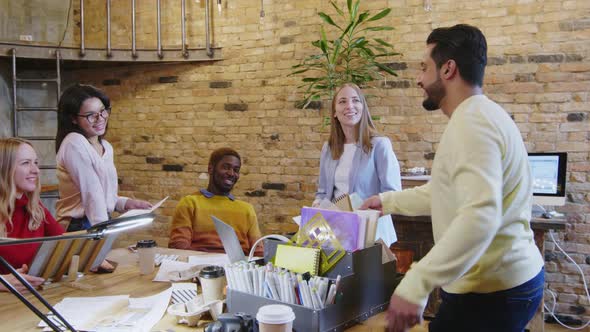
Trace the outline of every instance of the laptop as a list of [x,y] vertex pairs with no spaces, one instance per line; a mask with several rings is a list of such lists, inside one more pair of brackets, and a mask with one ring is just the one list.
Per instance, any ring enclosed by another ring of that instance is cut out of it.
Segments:
[[211,217],[215,225],[216,230],[220,238],[223,245],[225,251],[231,263],[247,260],[234,229],[229,225],[218,218],[212,215]]

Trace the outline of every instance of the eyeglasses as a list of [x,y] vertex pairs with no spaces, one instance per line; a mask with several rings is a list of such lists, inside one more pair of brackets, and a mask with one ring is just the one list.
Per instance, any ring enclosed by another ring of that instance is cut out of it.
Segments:
[[109,118],[111,110],[110,108],[107,109],[103,109],[99,112],[85,115],[76,115],[79,117],[87,118],[86,119],[90,124],[94,124],[98,122],[101,116],[105,120]]

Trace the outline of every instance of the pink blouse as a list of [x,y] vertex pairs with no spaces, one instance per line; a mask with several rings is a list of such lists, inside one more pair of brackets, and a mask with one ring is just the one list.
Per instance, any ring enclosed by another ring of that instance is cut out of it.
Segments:
[[109,219],[108,214],[114,211],[123,212],[127,198],[118,196],[118,182],[117,173],[114,163],[114,156],[112,147],[104,138],[101,142],[105,152],[100,156],[85,137],[78,133],[70,133],[64,138],[57,154],[57,177],[59,182],[58,186],[60,197],[56,204],[57,222],[68,224],[71,218],[79,218],[86,216],[92,225]]

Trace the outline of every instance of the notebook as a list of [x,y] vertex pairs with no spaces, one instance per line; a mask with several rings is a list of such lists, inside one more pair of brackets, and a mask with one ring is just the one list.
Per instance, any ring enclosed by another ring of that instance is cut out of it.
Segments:
[[336,206],[339,210],[344,211],[352,212],[353,210],[350,198],[348,194],[344,194],[340,196],[333,199],[332,201]]
[[234,229],[229,225],[224,222],[215,216],[210,216],[214,222],[216,230],[220,238],[223,245],[225,251],[228,256],[231,263],[242,261],[246,261],[246,256],[245,256],[237,236]]
[[280,244],[277,246],[275,258],[275,266],[285,268],[293,272],[302,273],[310,272],[310,274],[314,276],[318,274],[320,258],[320,249],[318,248],[303,247]]

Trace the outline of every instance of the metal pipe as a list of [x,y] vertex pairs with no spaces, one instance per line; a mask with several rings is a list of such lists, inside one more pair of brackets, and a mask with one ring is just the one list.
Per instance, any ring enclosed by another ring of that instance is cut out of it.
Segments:
[[210,18],[210,0],[206,0],[205,3],[205,30],[206,36],[205,34],[206,40],[206,53],[211,59],[213,56],[213,52],[211,48],[210,35],[210,22],[209,24]]
[[132,0],[132,56],[137,59],[136,40],[136,0]]
[[85,35],[84,30],[85,26],[84,21],[84,0],[80,0],[80,56],[85,56]]
[[157,0],[157,54],[159,58],[163,58],[162,48],[161,41],[161,0]]
[[13,104],[12,123],[13,135],[14,137],[18,137],[17,119],[17,88],[16,65],[16,48],[12,48],[12,72],[13,94]]
[[61,95],[61,71],[60,67],[61,65],[60,63],[61,59],[61,55],[59,49],[55,51],[56,55],[56,68],[57,78],[56,76],[57,83],[56,81],[57,87],[57,99],[55,100],[59,100]]
[[112,57],[111,38],[111,0],[107,0],[106,2],[107,20],[107,48],[106,53],[107,57]]
[[185,26],[186,16],[185,0],[181,0],[181,17],[182,21],[181,22],[182,42],[182,54],[185,58],[188,57],[188,52],[186,44],[186,30]]

